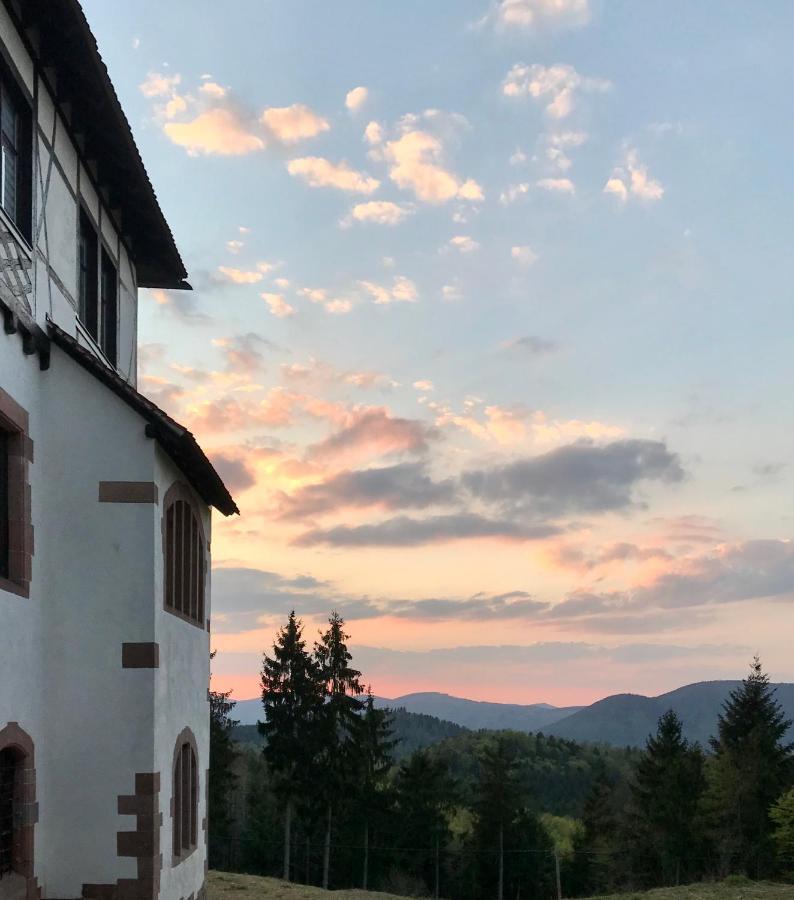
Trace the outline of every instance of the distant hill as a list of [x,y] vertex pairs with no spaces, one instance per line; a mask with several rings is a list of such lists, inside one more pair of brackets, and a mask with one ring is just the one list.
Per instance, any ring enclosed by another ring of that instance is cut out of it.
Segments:
[[[617,746],[642,746],[649,734],[655,732],[659,716],[672,708],[683,722],[685,736],[706,746],[710,737],[716,732],[719,713],[730,692],[740,685],[740,681],[713,681],[691,684],[656,697],[630,694],[621,694],[610,696],[546,726],[545,732],[579,742],[601,742]],[[794,684],[778,684],[776,696],[790,719],[794,719]],[[794,729],[789,729],[789,740],[794,739]]]
[[[457,724],[439,719],[429,715],[412,713],[402,709],[391,710],[393,723],[393,736],[397,743],[392,754],[394,759],[399,761],[410,755],[415,751],[467,733],[467,729]],[[255,724],[241,724],[232,730],[232,739],[241,744],[258,747],[262,745],[262,739]],[[237,717],[234,709],[233,716]]]
[[[524,732],[543,732],[579,742],[596,742],[619,746],[642,746],[649,734],[655,731],[658,719],[667,709],[673,709],[682,720],[686,737],[705,745],[716,730],[719,712],[730,692],[739,685],[740,681],[712,681],[692,684],[655,697],[632,694],[613,695],[585,707],[555,707],[544,703],[527,705],[474,701],[435,692],[414,693],[391,699],[377,698],[378,705],[430,717],[471,730],[510,730]],[[243,724],[254,724],[261,715],[261,702],[257,699],[238,702],[232,715]],[[794,719],[794,684],[777,684],[777,696],[789,719]],[[790,729],[789,740],[794,740],[794,729]],[[422,746],[435,742],[428,739]]]
[[548,725],[567,717],[584,708],[578,706],[558,708],[544,703],[528,705],[508,704],[480,701],[474,701],[436,692],[423,692],[409,694],[392,699],[378,698],[377,704],[392,708],[402,708],[410,712],[428,715],[457,724],[469,729],[508,730],[531,732],[546,730]]

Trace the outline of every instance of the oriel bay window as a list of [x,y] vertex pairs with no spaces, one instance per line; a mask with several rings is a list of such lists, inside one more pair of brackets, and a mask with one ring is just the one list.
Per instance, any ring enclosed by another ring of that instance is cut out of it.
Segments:
[[33,456],[32,443],[28,436],[28,414],[0,387],[0,589],[28,597],[31,576],[33,549],[33,530],[31,522],[29,467]]
[[176,484],[167,492],[164,504],[164,579],[165,609],[204,628],[206,550],[202,525],[189,489],[184,485]]

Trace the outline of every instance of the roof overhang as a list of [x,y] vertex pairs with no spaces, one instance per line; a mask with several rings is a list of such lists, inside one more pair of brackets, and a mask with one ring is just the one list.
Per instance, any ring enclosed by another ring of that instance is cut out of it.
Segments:
[[133,135],[81,6],[78,0],[2,0],[55,99],[72,137],[103,193],[108,207],[116,214],[121,233],[130,246],[140,287],[190,290],[186,270],[143,163]]
[[75,338],[69,335],[53,322],[48,322],[48,331],[52,342],[120,398],[146,422],[146,435],[156,440],[204,501],[226,516],[239,514],[239,509],[215,468],[206,456],[193,435],[99,360],[91,351],[79,344]]

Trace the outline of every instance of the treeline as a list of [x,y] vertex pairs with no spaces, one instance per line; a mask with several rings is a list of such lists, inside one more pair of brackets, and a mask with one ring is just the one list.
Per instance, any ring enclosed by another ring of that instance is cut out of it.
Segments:
[[[361,887],[407,895],[463,898],[580,896],[711,879],[735,873],[754,878],[785,878],[794,872],[794,748],[782,742],[788,725],[759,661],[724,706],[715,736],[707,749],[687,742],[674,712],[665,713],[643,751],[579,745],[557,738],[508,732],[466,732],[396,761],[391,713],[377,708],[352,663],[342,619],[335,613],[313,648],[307,647],[300,622],[292,613],[270,653],[263,656],[263,750],[239,754],[231,740],[231,699],[214,694],[210,786],[210,864],[337,888]],[[229,808],[231,797],[243,798],[236,809]]]

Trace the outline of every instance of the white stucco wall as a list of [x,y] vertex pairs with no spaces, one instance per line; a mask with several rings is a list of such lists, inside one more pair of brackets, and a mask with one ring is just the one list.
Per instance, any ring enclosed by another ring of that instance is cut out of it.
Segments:
[[[117,814],[117,796],[135,793],[135,773],[160,772],[161,850],[163,857],[160,897],[177,899],[196,892],[203,883],[206,851],[201,823],[204,818],[209,731],[207,692],[209,681],[209,633],[163,610],[162,500],[172,483],[186,479],[152,439],[145,438],[144,421],[114,394],[55,346],[49,372],[39,372],[36,356],[24,357],[18,336],[0,334],[0,386],[29,411],[36,456],[30,472],[35,548],[30,599],[0,591],[0,653],[4,672],[0,684],[0,725],[16,720],[35,742],[40,819],[36,828],[35,869],[45,897],[79,897],[84,883],[105,884],[136,876],[136,860],[117,857],[116,832],[135,829],[135,818]],[[172,868],[170,807],[173,753],[178,734],[188,726],[197,739],[199,784],[198,848],[187,860]],[[159,504],[98,503],[99,481],[153,481],[158,485]],[[160,669],[123,669],[121,663],[122,643],[153,642],[160,645]],[[211,531],[209,511],[200,505],[207,539]],[[205,612],[209,618],[209,584]]]

